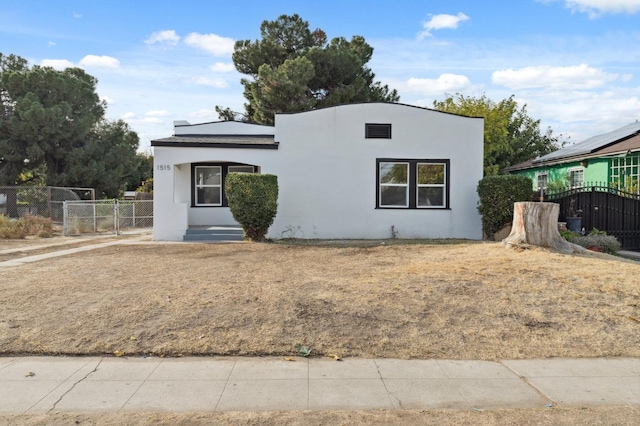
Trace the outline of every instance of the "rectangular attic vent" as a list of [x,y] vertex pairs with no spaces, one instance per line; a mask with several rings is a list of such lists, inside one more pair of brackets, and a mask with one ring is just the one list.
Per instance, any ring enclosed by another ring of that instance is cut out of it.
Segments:
[[391,124],[381,124],[365,123],[365,138],[390,139],[391,139]]

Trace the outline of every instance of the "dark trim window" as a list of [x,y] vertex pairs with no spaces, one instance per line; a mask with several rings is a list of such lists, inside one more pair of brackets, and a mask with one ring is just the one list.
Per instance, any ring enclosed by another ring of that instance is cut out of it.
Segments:
[[232,163],[194,163],[192,166],[192,207],[227,207],[228,205],[224,192],[224,182],[228,173],[256,173],[256,167],[251,165]]
[[365,123],[365,138],[369,139],[373,138],[380,139],[391,139],[391,124],[387,124]]
[[376,159],[377,168],[376,175],[377,184],[376,199],[376,208],[433,209],[450,209],[449,198],[449,190],[450,160],[446,159]]

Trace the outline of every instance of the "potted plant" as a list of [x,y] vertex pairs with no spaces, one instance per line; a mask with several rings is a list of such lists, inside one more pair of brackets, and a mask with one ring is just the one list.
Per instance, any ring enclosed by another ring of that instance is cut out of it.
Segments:
[[582,230],[582,216],[581,218],[582,210],[580,209],[575,209],[575,205],[576,199],[572,197],[569,204],[568,214],[566,218],[565,217],[567,229],[574,232],[581,234]]

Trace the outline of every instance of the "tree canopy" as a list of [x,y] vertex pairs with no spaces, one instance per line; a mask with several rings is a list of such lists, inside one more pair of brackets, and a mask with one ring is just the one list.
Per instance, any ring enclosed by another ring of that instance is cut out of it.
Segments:
[[19,185],[21,176],[29,175],[35,178],[44,174],[44,183],[53,186],[67,186],[94,187],[99,195],[110,197],[118,196],[124,187],[127,177],[138,165],[136,151],[139,142],[137,134],[123,121],[109,121],[104,118],[106,106],[96,92],[97,79],[79,68],[68,68],[62,71],[40,66],[29,67],[26,60],[14,55],[5,56],[0,52],[0,185]]
[[[375,81],[375,75],[366,65],[372,57],[373,49],[362,36],[353,36],[350,41],[340,36],[327,42],[326,34],[320,29],[311,32],[308,22],[296,15],[282,15],[273,21],[263,21],[260,29],[262,39],[236,41],[232,58],[236,69],[248,77],[241,79],[244,90],[246,119],[260,124],[273,124],[275,112],[296,112],[348,103],[376,101],[397,102],[399,98],[397,91]],[[239,115],[219,106],[215,108],[223,120],[234,119]]]
[[497,175],[508,166],[520,163],[554,151],[558,149],[559,139],[552,134],[552,130],[548,128],[543,132],[540,128],[540,120],[535,120],[528,115],[525,104],[519,109],[513,95],[496,103],[484,95],[476,98],[458,94],[450,95],[443,101],[434,101],[433,106],[438,110],[468,116],[483,117],[485,121],[484,126],[484,176]]

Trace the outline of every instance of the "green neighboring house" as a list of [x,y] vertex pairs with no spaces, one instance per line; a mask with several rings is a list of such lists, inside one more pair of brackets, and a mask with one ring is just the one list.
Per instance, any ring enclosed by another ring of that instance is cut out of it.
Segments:
[[594,185],[608,186],[617,188],[624,191],[639,194],[640,190],[638,183],[640,179],[640,122],[635,122],[601,135],[594,136],[583,141],[563,148],[551,153],[529,161],[508,167],[505,171],[511,173],[531,177],[535,191],[540,189],[556,191]]

